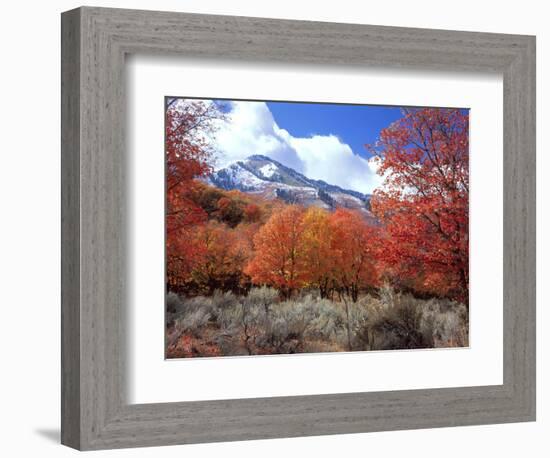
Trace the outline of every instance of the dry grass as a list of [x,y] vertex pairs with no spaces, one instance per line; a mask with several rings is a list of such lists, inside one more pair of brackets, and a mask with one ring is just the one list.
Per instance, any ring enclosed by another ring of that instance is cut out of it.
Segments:
[[315,294],[304,292],[291,300],[281,301],[276,290],[264,287],[252,289],[247,296],[236,296],[231,293],[216,293],[209,297],[201,296],[185,299],[170,293],[167,299],[167,321],[166,344],[168,358],[203,356],[278,354],[407,349],[468,346],[468,312],[465,305],[443,299],[422,300],[405,294],[398,293],[388,288],[382,288],[377,296],[363,294],[356,303],[348,303],[349,321],[343,303],[319,298]]

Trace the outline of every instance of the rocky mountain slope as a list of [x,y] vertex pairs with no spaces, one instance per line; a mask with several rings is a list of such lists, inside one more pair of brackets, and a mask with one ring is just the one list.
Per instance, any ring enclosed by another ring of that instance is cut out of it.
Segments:
[[235,162],[224,168],[218,170],[209,176],[208,180],[210,184],[226,190],[236,189],[243,192],[259,194],[267,198],[278,198],[290,203],[294,203],[309,206],[313,205],[330,210],[340,207],[360,210],[367,216],[371,217],[369,202],[370,196],[355,191],[344,189],[338,186],[329,184],[321,180],[311,179],[280,163],[266,156],[260,155],[253,155],[242,161]]

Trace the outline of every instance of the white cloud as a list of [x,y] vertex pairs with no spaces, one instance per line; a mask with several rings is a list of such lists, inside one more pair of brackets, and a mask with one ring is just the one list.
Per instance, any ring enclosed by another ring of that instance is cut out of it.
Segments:
[[272,115],[265,103],[261,102],[231,102],[231,110],[228,115],[227,121],[221,123],[217,132],[215,144],[219,152],[217,167],[224,167],[232,162],[243,159],[254,154],[266,155],[299,172],[305,173],[302,162],[295,151],[284,138],[280,137],[276,131],[277,127]]
[[310,137],[294,137],[287,131],[277,125],[267,105],[262,102],[231,102],[227,121],[221,123],[216,134],[215,144],[218,154],[217,167],[224,167],[231,162],[244,159],[253,154],[263,154],[313,179],[319,179],[331,184],[365,193],[370,193],[381,183],[381,178],[376,173],[376,164],[353,153],[349,145],[342,142],[336,135],[314,135]]

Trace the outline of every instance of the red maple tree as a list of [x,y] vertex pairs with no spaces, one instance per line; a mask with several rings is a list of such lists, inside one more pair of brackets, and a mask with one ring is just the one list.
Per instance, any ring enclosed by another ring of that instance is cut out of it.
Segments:
[[379,166],[378,173],[385,177],[383,185],[375,191],[371,204],[373,210],[383,223],[386,232],[383,261],[394,276],[415,289],[429,293],[454,297],[467,303],[469,282],[468,273],[469,233],[468,203],[469,199],[469,147],[468,143],[469,123],[468,116],[463,110],[450,109],[425,108],[404,110],[404,117],[382,131],[379,140],[371,149],[377,156]]
[[165,131],[166,179],[166,239],[167,279],[170,284],[182,283],[190,271],[196,259],[202,255],[200,246],[191,235],[191,231],[195,225],[206,222],[207,218],[206,212],[192,201],[191,194],[196,185],[195,178],[204,176],[211,171],[212,150],[208,138],[215,128],[215,121],[223,117],[216,104],[197,100],[172,99],[167,103]]

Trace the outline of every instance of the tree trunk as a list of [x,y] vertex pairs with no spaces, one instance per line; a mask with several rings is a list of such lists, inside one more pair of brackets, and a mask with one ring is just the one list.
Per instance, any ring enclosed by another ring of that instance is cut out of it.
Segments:
[[351,326],[349,308],[348,300],[346,299],[345,295],[342,295],[345,307],[347,323],[347,330],[348,346],[348,350],[350,351],[354,350],[352,349],[351,332]]
[[462,268],[460,270],[460,278],[463,290],[464,290],[464,300],[465,304],[469,309],[469,288],[468,279],[466,271]]
[[355,304],[357,302],[358,298],[358,286],[356,285],[352,285],[351,290],[351,294],[352,300]]

